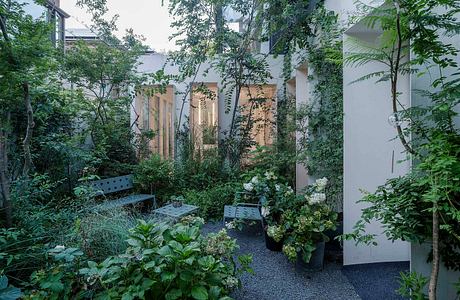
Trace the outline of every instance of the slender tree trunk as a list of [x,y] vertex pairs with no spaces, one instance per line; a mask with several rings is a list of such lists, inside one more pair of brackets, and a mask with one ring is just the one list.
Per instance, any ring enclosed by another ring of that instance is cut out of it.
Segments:
[[439,244],[439,217],[437,209],[437,205],[435,202],[433,209],[433,228],[432,232],[433,252],[432,268],[429,285],[429,290],[428,292],[429,296],[429,300],[436,300],[437,285],[438,279],[440,261]]
[[395,115],[396,120],[396,125],[398,136],[402,144],[407,152],[411,154],[415,154],[415,152],[409,144],[406,139],[399,123],[399,116],[397,115],[398,111],[397,104],[397,99],[398,95],[397,90],[397,86],[398,78],[400,70],[400,65],[402,57],[401,56],[403,42],[401,30],[400,10],[399,3],[395,2],[397,12],[396,19],[397,35],[396,56],[394,64],[394,71],[391,82],[392,98],[392,102],[393,112]]
[[32,137],[33,129],[35,125],[33,115],[33,111],[31,103],[29,87],[29,83],[25,81],[22,85],[24,94],[24,102],[26,110],[27,118],[27,125],[25,138],[23,140],[24,162],[22,175],[27,178],[32,165],[32,159],[30,147]]
[[235,91],[236,95],[235,96],[234,105],[233,109],[231,122],[229,134],[229,137],[232,137],[234,134],[235,128],[235,124],[236,114],[239,107],[239,101],[241,89],[241,86],[238,82]]
[[0,133],[0,189],[2,201],[0,207],[0,215],[3,215],[5,221],[4,225],[7,227],[12,227],[13,224],[12,219],[12,211],[10,193],[10,178],[8,172],[8,136],[7,132],[3,127],[9,123],[10,113],[7,113],[6,122],[1,124]]

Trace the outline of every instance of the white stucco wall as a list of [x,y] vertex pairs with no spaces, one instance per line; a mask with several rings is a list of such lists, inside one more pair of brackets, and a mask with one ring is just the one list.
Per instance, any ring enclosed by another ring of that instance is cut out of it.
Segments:
[[[351,84],[349,83],[362,76],[382,69],[385,66],[375,63],[368,63],[361,67],[344,66],[344,73],[344,214],[344,233],[351,232],[355,223],[359,220],[364,204],[356,202],[362,198],[361,189],[371,192],[375,191],[378,186],[384,183],[387,179],[406,174],[410,169],[410,162],[396,163],[406,158],[401,142],[395,138],[397,134],[396,129],[387,121],[392,112],[390,87],[388,82],[377,84],[372,80]],[[381,224],[374,223],[367,227],[369,233],[378,234],[376,239],[378,246],[355,245],[355,241],[344,241],[344,265],[353,264],[409,260],[409,244],[401,241],[391,242],[382,234]],[[349,38],[353,37],[373,42],[379,36],[379,32],[370,32],[356,24],[344,35],[344,54],[350,47]],[[405,105],[410,105],[410,88],[409,77],[402,77],[398,88],[402,93],[399,100]]]
[[[141,56],[141,63],[137,71],[146,73],[158,71],[165,65],[165,74],[170,75],[178,75],[179,71],[178,67],[167,63],[167,58],[165,54],[152,53]],[[232,114],[231,113],[234,106],[232,102],[230,111],[226,111],[226,98],[225,91],[220,91],[218,99],[218,119],[220,131],[220,137],[222,137],[222,132],[226,131],[230,127]],[[283,61],[282,56],[274,57],[270,55],[267,59],[272,78],[267,81],[267,84],[273,84],[277,86],[277,90],[281,90],[283,81],[282,73]],[[209,63],[202,64],[199,72],[198,72],[194,82],[217,83],[219,89],[222,87],[220,75],[213,69],[209,67]],[[175,102],[175,110],[176,122],[178,122],[180,114],[184,94],[187,90],[188,86],[192,80],[192,78],[190,78],[184,82],[170,82],[176,89]],[[181,127],[186,122],[190,112],[189,93],[185,99],[185,103],[183,113],[181,120]],[[210,70],[203,76],[203,71],[208,69]],[[132,111],[131,116],[135,115]]]

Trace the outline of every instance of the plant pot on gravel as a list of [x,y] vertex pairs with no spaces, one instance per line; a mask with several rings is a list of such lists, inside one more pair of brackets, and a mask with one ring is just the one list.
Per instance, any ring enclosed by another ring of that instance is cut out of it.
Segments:
[[341,236],[343,233],[343,213],[338,213],[338,218],[336,223],[337,225],[335,229],[327,230],[325,233],[329,240],[326,243],[326,251],[330,250],[333,251],[342,251],[342,247],[340,243],[336,238],[337,236]]
[[303,270],[318,271],[323,269],[324,263],[325,244],[327,244],[323,241],[315,244],[315,249],[311,254],[311,256],[309,262],[305,262],[300,251],[298,254],[297,257],[296,265],[296,269],[301,270]]
[[265,244],[267,249],[271,250],[269,251],[281,252],[282,250],[283,245],[283,241],[276,242],[274,239],[269,236],[268,235],[266,230],[264,230]]

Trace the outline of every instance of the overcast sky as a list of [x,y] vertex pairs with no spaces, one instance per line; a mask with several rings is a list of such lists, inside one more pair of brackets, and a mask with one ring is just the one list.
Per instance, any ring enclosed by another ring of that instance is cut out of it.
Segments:
[[[121,32],[128,28],[132,28],[136,34],[143,35],[146,39],[145,43],[153,49],[157,51],[168,50],[174,49],[174,43],[169,41],[168,38],[172,32],[170,28],[171,19],[168,13],[167,6],[161,6],[161,0],[107,0],[110,15],[119,14],[118,27]],[[66,28],[85,28],[84,24],[90,25],[90,17],[85,10],[80,9],[75,6],[76,0],[61,0],[61,8],[72,16],[66,20]]]

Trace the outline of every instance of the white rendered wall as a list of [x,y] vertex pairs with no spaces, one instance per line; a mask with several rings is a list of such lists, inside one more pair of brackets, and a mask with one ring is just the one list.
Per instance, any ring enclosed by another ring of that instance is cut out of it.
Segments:
[[[410,162],[396,163],[406,158],[400,141],[396,137],[396,129],[387,121],[392,112],[389,82],[376,84],[373,80],[364,81],[350,85],[353,80],[375,71],[382,70],[383,66],[379,64],[370,63],[358,68],[348,66],[344,66],[344,207],[344,233],[351,232],[355,223],[359,220],[364,203],[357,203],[362,197],[361,189],[371,192],[375,191],[378,186],[384,183],[387,179],[406,174],[410,168]],[[382,234],[382,229],[380,223],[373,223],[367,227],[369,233],[376,233],[378,246],[355,245],[355,241],[344,241],[344,265],[367,263],[409,260],[409,244],[401,241],[391,242]],[[378,35],[359,28],[353,28],[344,35],[344,52],[346,53],[349,46],[348,39],[352,36],[370,41],[376,39]],[[410,105],[409,86],[409,78],[402,77],[398,89],[403,93],[399,100],[405,105]]]
[[[138,72],[145,73],[158,71],[165,65],[165,75],[178,75],[179,71],[178,67],[167,63],[167,56],[163,54],[152,53],[141,56]],[[170,82],[174,86],[176,91],[175,100],[175,120],[178,122],[183,101],[185,99],[182,117],[180,118],[181,122],[181,127],[186,123],[190,110],[190,93],[186,94],[184,99],[184,93],[186,93],[193,78],[190,78],[184,82],[179,83],[175,82]],[[223,138],[222,134],[229,129],[231,122],[233,106],[233,100],[229,111],[225,110],[227,105],[225,95],[225,91],[220,91],[218,99],[218,110],[219,134],[219,138]],[[282,89],[283,85],[282,66],[283,68],[283,58],[281,55],[275,58],[271,55],[267,57],[269,69],[273,78],[267,80],[266,84],[272,84],[276,85],[278,91]],[[219,90],[222,87],[220,75],[213,69],[209,69],[206,75],[202,73],[209,68],[209,63],[203,63],[194,81],[196,83],[204,82],[207,83],[217,83]],[[135,112],[132,111],[131,116],[136,116]],[[235,97],[232,92],[232,99]],[[136,109],[132,106],[132,110]]]
[[[298,108],[308,103],[310,96],[309,79],[308,81],[307,67],[304,68],[296,69],[295,74],[295,85],[296,107]],[[309,184],[307,171],[304,165],[297,162],[296,165],[296,188],[297,192],[301,191],[304,188]],[[300,133],[296,131],[296,136],[297,148],[298,146],[298,142],[300,138]]]

